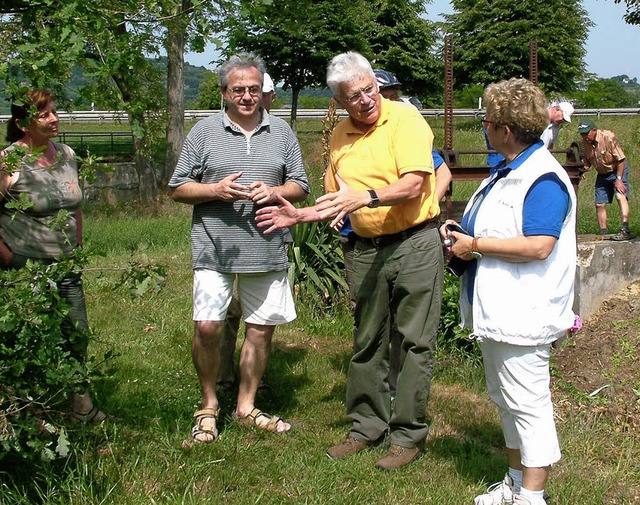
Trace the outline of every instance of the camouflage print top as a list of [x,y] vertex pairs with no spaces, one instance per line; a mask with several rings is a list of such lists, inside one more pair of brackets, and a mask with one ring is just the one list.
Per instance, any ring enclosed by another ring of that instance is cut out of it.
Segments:
[[[55,259],[70,253],[77,245],[76,228],[76,213],[80,208],[82,200],[82,192],[79,184],[77,163],[73,149],[63,144],[53,142],[57,155],[56,162],[51,167],[44,167],[25,158],[18,169],[17,177],[5,196],[5,200],[0,205],[0,237],[15,253],[34,258]],[[30,203],[24,208],[18,209],[6,207],[8,202],[18,201],[26,197]],[[16,149],[14,144],[4,150],[5,155]]]

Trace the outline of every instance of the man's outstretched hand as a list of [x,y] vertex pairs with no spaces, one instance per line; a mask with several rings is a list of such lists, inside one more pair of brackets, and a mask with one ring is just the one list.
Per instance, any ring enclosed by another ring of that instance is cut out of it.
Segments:
[[281,205],[264,207],[257,210],[255,220],[259,228],[266,228],[262,233],[269,234],[278,229],[287,228],[294,225],[298,222],[298,211],[290,202],[281,196],[276,194],[276,198]]

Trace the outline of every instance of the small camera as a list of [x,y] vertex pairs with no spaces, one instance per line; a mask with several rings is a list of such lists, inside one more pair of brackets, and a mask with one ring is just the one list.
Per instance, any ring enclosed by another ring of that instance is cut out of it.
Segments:
[[452,256],[447,264],[446,270],[457,277],[462,276],[466,269],[470,261],[466,261],[456,256]]

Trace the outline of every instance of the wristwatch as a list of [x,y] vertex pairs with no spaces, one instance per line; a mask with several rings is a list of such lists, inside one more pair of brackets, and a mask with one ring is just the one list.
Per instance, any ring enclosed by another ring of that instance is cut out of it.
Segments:
[[376,192],[374,190],[370,189],[368,190],[367,190],[371,198],[371,199],[367,206],[370,208],[376,208],[379,206],[380,202]]
[[622,177],[617,175],[616,178],[618,180],[622,180]]

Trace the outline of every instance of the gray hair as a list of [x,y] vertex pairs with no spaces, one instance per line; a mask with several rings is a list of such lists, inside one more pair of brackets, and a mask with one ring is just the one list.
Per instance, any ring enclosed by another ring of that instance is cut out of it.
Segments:
[[339,91],[339,87],[341,83],[350,81],[357,77],[361,77],[369,75],[375,80],[375,76],[372,68],[368,60],[363,56],[356,52],[351,51],[337,55],[332,59],[327,68],[327,84],[336,97]]
[[224,63],[220,66],[217,72],[218,74],[220,88],[226,88],[229,81],[229,75],[233,70],[253,67],[257,69],[263,78],[265,71],[265,66],[264,61],[261,57],[250,52],[242,52],[232,56]]

